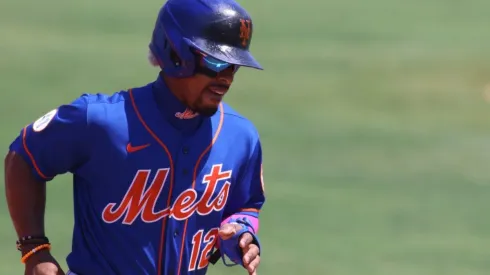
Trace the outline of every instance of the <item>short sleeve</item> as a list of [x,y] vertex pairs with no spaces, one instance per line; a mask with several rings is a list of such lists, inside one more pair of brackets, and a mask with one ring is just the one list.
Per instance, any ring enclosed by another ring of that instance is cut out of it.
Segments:
[[265,193],[263,177],[262,150],[260,139],[257,136],[253,148],[247,163],[236,186],[233,190],[229,199],[224,213],[225,217],[239,213],[246,213],[250,214],[254,213],[258,218],[258,214],[265,202]]
[[62,105],[57,108],[50,111],[32,123],[23,128],[18,136],[11,144],[9,149],[23,156],[25,160],[32,168],[35,176],[42,181],[50,181],[56,176],[68,172],[72,172],[82,165],[88,160],[90,149],[89,144],[87,118],[87,101],[83,96],[68,104]]

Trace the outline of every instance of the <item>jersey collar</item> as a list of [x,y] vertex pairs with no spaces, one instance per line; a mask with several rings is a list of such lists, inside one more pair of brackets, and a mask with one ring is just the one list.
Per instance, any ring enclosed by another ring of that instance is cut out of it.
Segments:
[[202,120],[201,116],[193,112],[176,97],[170,90],[166,84],[160,73],[157,79],[153,84],[153,92],[158,108],[165,118],[170,123],[176,128],[181,131],[185,133],[191,133],[197,129],[200,124]]

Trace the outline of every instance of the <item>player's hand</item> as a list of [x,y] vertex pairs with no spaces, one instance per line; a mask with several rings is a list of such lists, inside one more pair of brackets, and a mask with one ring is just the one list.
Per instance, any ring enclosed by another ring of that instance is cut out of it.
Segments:
[[[243,252],[243,259],[242,259],[244,266],[247,270],[250,275],[257,275],[257,269],[260,263],[259,248],[257,245],[253,244],[253,236],[247,232],[242,235],[239,241],[239,245]],[[241,230],[242,226],[238,224],[231,224],[227,223],[227,224],[222,225],[219,231],[219,236],[224,240],[231,238],[237,232]]]
[[49,252],[48,250],[41,250],[35,254],[30,257],[27,261],[25,265],[25,275],[65,275],[64,271],[63,271],[58,263],[54,258]]

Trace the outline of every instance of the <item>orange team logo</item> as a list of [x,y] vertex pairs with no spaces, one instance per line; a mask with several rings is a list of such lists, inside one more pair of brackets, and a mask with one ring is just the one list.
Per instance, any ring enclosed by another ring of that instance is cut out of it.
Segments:
[[[138,170],[128,190],[120,203],[110,203],[103,209],[102,216],[103,220],[107,223],[114,223],[122,219],[122,223],[128,225],[133,224],[135,220],[139,218],[146,223],[154,223],[166,217],[170,217],[176,220],[185,220],[195,214],[206,216],[215,211],[220,211],[224,208],[228,198],[230,190],[232,170],[221,171],[222,165],[213,165],[210,173],[204,176],[202,183],[207,185],[200,199],[197,193],[194,189],[187,189],[178,196],[173,205],[167,208],[159,210],[155,209],[156,203],[159,198],[169,174],[169,168],[161,169],[158,170],[152,182],[147,186],[151,171],[149,170]],[[220,190],[216,189],[219,181],[225,181]],[[212,196],[217,191],[218,195],[212,200]]]
[[250,39],[251,33],[251,21],[249,20],[244,19],[240,19],[241,24],[240,29],[240,39],[242,40],[242,44],[244,47],[248,45]]
[[187,108],[184,112],[176,112],[174,116],[180,119],[191,119],[199,115],[191,110]]

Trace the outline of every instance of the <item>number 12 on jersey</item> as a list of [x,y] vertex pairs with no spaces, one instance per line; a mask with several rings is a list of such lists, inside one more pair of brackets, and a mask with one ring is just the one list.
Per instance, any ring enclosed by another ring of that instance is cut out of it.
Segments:
[[[195,233],[192,239],[192,247],[191,256],[189,264],[189,271],[193,271],[205,268],[208,264],[208,260],[211,252],[217,240],[219,228],[213,228],[204,235],[204,230],[202,229]],[[201,252],[201,248],[204,243],[205,245]]]

